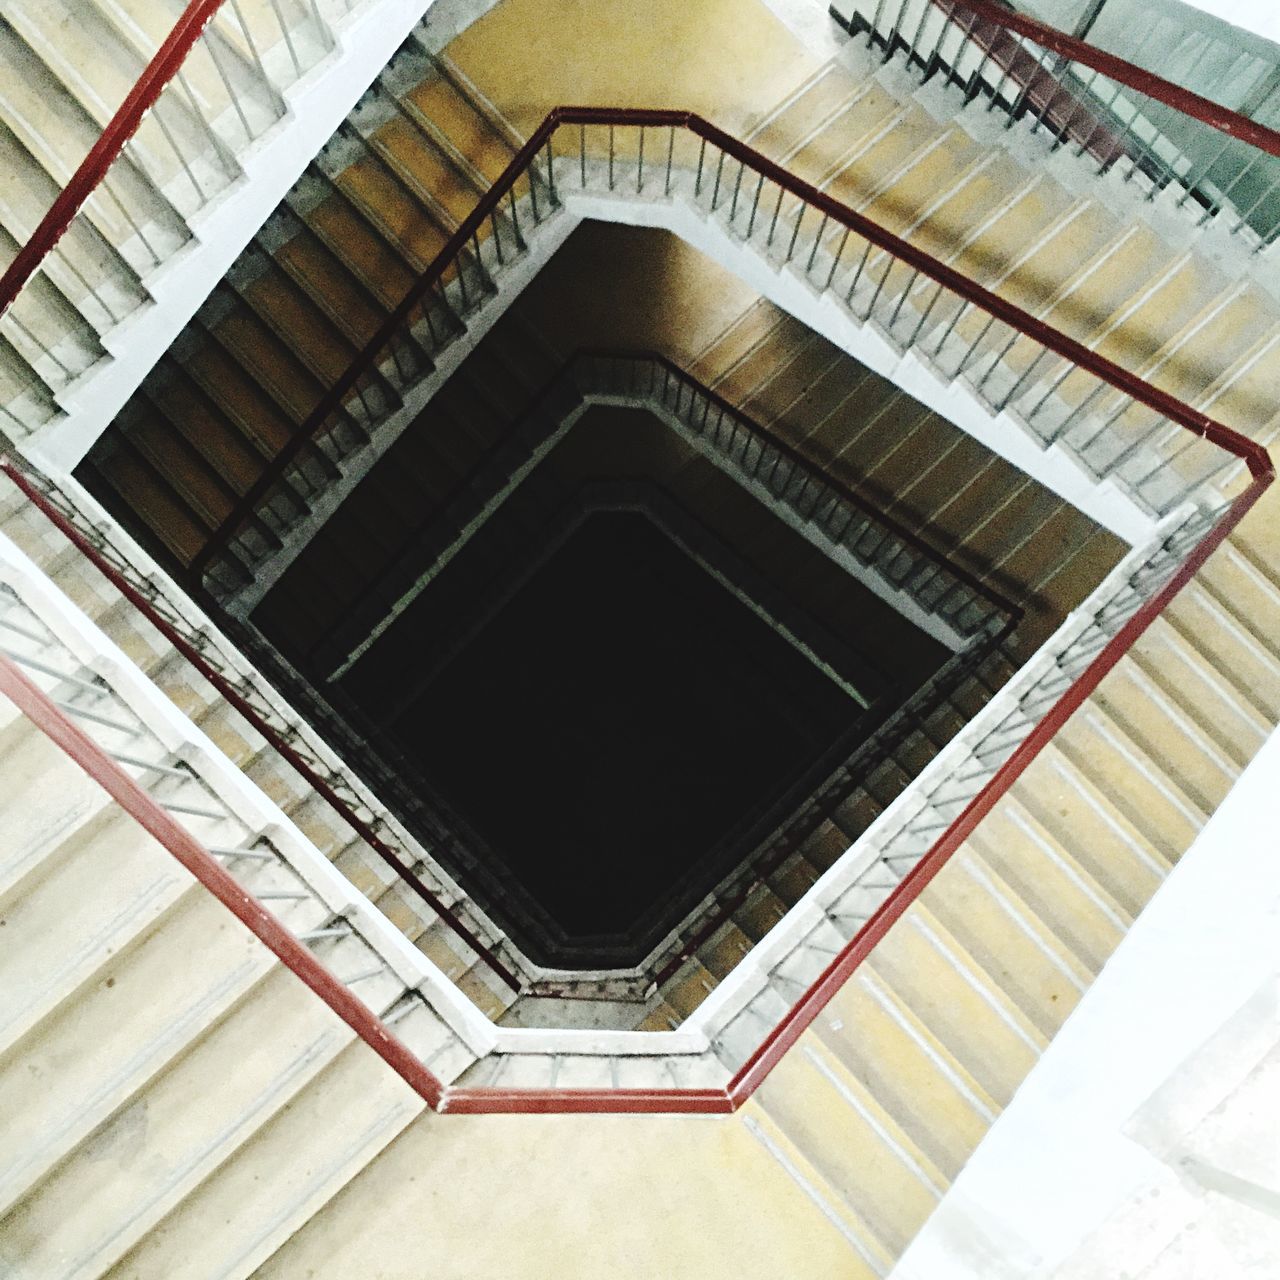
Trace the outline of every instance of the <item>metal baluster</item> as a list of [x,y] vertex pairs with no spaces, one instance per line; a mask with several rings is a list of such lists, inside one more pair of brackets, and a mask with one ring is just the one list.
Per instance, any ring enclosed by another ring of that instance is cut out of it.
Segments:
[[[196,177],[186,157],[179,146],[176,138],[160,113],[160,100],[156,101],[149,114],[155,122],[177,158],[182,169],[196,194],[198,205],[203,206],[208,198]],[[128,142],[125,148],[132,156],[132,142]],[[139,162],[139,169],[143,168]]]
[[869,50],[873,45],[875,36],[878,29],[886,2],[886,0],[878,0],[875,13],[868,27],[868,33],[867,46]]
[[745,161],[740,162],[738,175],[735,181],[730,205],[729,220],[731,224],[736,216],[736,211],[742,179],[745,171]]
[[840,262],[850,234],[850,230],[847,226],[843,232],[835,254],[823,290],[830,288]]
[[[86,206],[93,204],[102,204],[97,193],[104,192],[109,196],[129,225],[131,229],[152,259],[154,265],[159,266],[162,259],[145,234],[141,226],[130,211],[122,198],[115,190],[109,177],[104,176],[98,187],[87,199]],[[94,235],[106,242],[105,237],[94,228]],[[113,252],[118,251],[108,244],[108,248]]]
[[806,275],[810,273],[820,246],[822,237],[828,224],[829,219],[829,215],[824,212],[805,268]]
[[[898,9],[885,40],[885,48],[881,63],[887,63],[893,55],[895,44],[899,37],[899,28],[906,6],[905,0],[899,4]],[[908,59],[910,56],[910,50],[908,50]]]
[[1028,99],[1038,74],[1044,70],[1045,61],[1052,55],[1052,51],[1046,50],[1036,60],[1036,68],[1027,78],[1026,82],[1010,107],[1005,125],[1005,129],[1011,129],[1016,121],[1020,111]]
[[868,260],[872,247],[872,243],[867,241],[861,257],[853,275],[852,281],[845,295],[845,306],[851,306],[854,294]]
[[786,190],[779,185],[777,198],[771,218],[768,234],[766,240],[766,248],[772,247],[772,245],[783,199]]
[[1051,147],[1051,152],[1055,152],[1069,139],[1071,127],[1080,111],[1084,107],[1087,99],[1094,96],[1092,92],[1092,87],[1099,77],[1099,73],[1094,71],[1088,83],[1081,85],[1080,92],[1073,94],[1073,106],[1071,111],[1065,116],[1061,127],[1057,132]]
[[996,412],[1003,412],[1012,401],[1020,394],[1022,389],[1033,376],[1041,361],[1051,354],[1048,348],[1043,348],[1032,360],[1001,401],[996,407]]
[[875,289],[864,314],[864,319],[869,320],[877,305],[882,291],[893,269],[897,265],[898,259],[890,257],[885,271]]
[[1258,209],[1276,190],[1280,183],[1280,175],[1266,187],[1266,188],[1241,216],[1239,220],[1231,230],[1232,235],[1238,234],[1243,227],[1247,225],[1249,219]]
[[933,297],[924,311],[910,337],[905,343],[909,349],[915,345],[934,308],[945,290],[945,285],[939,284]]
[[615,127],[613,123],[608,124],[608,138],[609,142],[608,159],[608,190],[613,192],[614,188],[615,135]]
[[240,122],[248,141],[253,141],[254,134],[225,67],[219,54],[215,51],[217,47],[217,40],[208,29],[200,38],[198,43],[205,49],[227,93],[228,98]]
[[794,251],[801,224],[807,211],[809,206],[802,201],[799,215],[796,220],[791,237],[785,261],[790,262]]
[[954,380],[959,378],[989,331],[996,322],[996,317],[990,316],[971,345],[955,371],[951,376]]
[[724,164],[727,157],[727,153],[720,151],[716,169],[710,207],[712,212],[716,211],[718,199],[718,195],[721,183]]
[[[908,51],[908,66],[913,55],[921,62],[926,63],[919,50],[919,46],[927,20],[935,11],[932,4],[924,4],[921,8],[921,12],[911,39]],[[938,44],[935,42],[934,51],[925,67],[922,79],[922,83],[929,78],[931,68],[936,55]],[[942,30],[944,34],[950,21],[950,14],[942,14]]]
[[669,131],[664,188],[664,196],[670,196],[672,179],[674,143],[675,139],[675,125],[669,127]]
[[642,193],[644,157],[644,148],[645,126],[641,125],[639,129],[637,176],[636,190],[637,194]]
[[765,178],[761,171],[753,197],[745,238],[749,241],[752,236],[760,198]]
[[295,47],[292,36],[281,9],[279,0],[269,0],[287,48],[296,73],[300,78],[303,73],[303,68]]
[[264,84],[270,87],[271,82],[268,76],[260,53],[250,31],[239,5],[239,0],[229,0],[230,7],[236,18],[244,35],[252,59]]
[[[1192,195],[1197,188],[1204,182],[1235,141],[1230,135],[1225,135],[1222,144],[1205,165],[1198,176],[1192,177],[1190,170],[1182,179],[1185,188],[1183,194],[1176,203],[1176,207],[1181,208]],[[1255,155],[1254,159],[1259,158]]]
[[891,330],[897,320],[902,308],[905,303],[921,273],[919,268],[915,268],[906,286],[903,290],[888,322],[886,328]]
[[[984,47],[979,61],[964,88],[964,96],[966,105],[974,99],[981,90],[982,82],[982,77],[991,58],[996,36],[993,34]],[[968,41],[977,27],[979,19],[975,13],[972,23],[966,32],[965,40]],[[956,61],[956,69],[958,72],[960,58],[958,54]]]

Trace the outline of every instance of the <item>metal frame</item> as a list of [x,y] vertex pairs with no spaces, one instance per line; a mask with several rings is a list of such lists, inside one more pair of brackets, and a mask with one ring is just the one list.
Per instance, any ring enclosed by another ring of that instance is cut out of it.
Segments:
[[981,23],[1026,37],[1042,47],[1090,68],[1184,114],[1272,155],[1280,156],[1280,132],[1257,123],[1247,117],[1034,18],[1003,7],[989,0],[929,0],[932,5],[948,17],[955,17],[958,11],[974,15],[974,23],[966,29],[967,35],[980,40]]

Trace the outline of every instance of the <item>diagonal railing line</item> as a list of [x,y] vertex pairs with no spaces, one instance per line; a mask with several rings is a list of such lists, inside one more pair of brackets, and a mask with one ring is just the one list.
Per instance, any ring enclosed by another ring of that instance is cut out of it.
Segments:
[[[561,106],[553,109],[344,371],[319,400],[309,415],[236,503],[192,561],[189,570],[195,582],[226,545],[364,375],[374,367],[387,344],[395,338],[418,305],[431,292],[540,153],[551,155],[554,137],[561,126],[604,126],[682,128],[846,229],[1056,355],[1201,438],[1243,460],[1254,477],[1267,473],[1270,463],[1264,448],[983,286],[926,251],[906,241],[824,191],[809,184],[695,113],[682,111]],[[554,197],[554,170],[548,164],[548,192]]]
[[[996,638],[997,642],[1008,636],[1025,615],[1024,608],[965,568],[952,560],[943,549],[935,546],[896,517],[867,500],[837,476],[823,471],[821,482],[840,498],[892,532],[895,537],[932,561],[941,563],[950,574],[1006,615],[1006,620]],[[818,470],[819,463],[734,406],[729,401],[682,369],[671,359],[655,351],[632,352],[586,349],[580,354],[613,358],[641,358],[652,361],[743,425],[744,429],[760,437],[797,467],[810,472]]]
[[[444,497],[413,529],[405,545],[413,546],[446,514],[455,511],[458,500],[478,489],[480,477],[491,467],[491,460],[519,438],[544,407],[570,384],[586,395],[611,389],[608,385],[594,386],[589,361],[608,360],[635,365],[655,365],[694,394],[709,401],[750,435],[757,437],[849,507],[853,508],[963,584],[1005,618],[993,640],[1001,643],[1025,617],[1025,608],[954,560],[949,553],[892,514],[876,506],[839,477],[825,472],[820,461],[807,455],[744,412],[664,355],[652,350],[589,347],[576,350],[535,395],[479,461],[453,484]],[[383,577],[370,581],[351,605],[339,635],[365,635],[358,648],[351,650],[329,679],[335,680],[380,633],[379,626],[366,633],[366,606],[384,586],[386,576],[394,573],[401,560],[397,559]]]
[[192,0],[66,185],[0,278],[0,312],[2,316],[68,229],[87,199],[92,195],[170,81],[177,75],[189,53],[224,0]]
[[1223,515],[1189,553],[1167,583],[1142,604],[1086,668],[1059,697],[1021,743],[847,945],[836,956],[738,1070],[727,1088],[737,1108],[748,1098],[891,928],[897,922],[1068,720],[1127,653],[1134,643],[1239,524],[1274,480],[1274,472],[1265,471],[1234,499]]
[[1217,130],[1275,156],[1280,156],[1280,132],[1259,123],[1246,116],[1028,15],[1004,7],[989,0],[930,0],[932,6],[951,18],[969,12],[977,21],[965,31],[973,37],[982,33],[982,24],[1022,36],[1072,61],[1087,66],[1112,80],[1135,90]]
[[230,704],[354,831],[394,870],[398,876],[512,991],[520,990],[520,980],[481,938],[439,897],[422,883],[405,859],[378,834],[371,822],[363,820],[299,751],[268,723],[238,688],[159,609],[109,561],[77,525],[64,514],[33,481],[32,476],[13,459],[0,457],[0,469],[150,624],[154,626],[182,656]]
[[0,653],[0,694],[9,699],[32,724],[87,774],[129,817],[151,836],[328,1006],[433,1108],[439,1108],[444,1094],[443,1084],[388,1028],[385,1023],[357,996],[338,980],[279,919],[215,860],[214,855],[151,796],[9,658]]

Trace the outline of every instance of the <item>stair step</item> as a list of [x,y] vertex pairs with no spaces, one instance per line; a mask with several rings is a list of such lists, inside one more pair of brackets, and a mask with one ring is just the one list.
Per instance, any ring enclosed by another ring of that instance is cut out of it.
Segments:
[[1029,1023],[991,975],[953,938],[942,924],[916,902],[886,936],[867,960],[873,973],[915,1014],[930,1032],[1000,1106],[1004,1106],[1045,1047],[1047,1038]]
[[814,1032],[867,1088],[947,1179],[954,1178],[999,1112],[996,1104],[924,1024],[866,965],[843,986],[814,1024]]
[[269,970],[274,958],[209,894],[189,894],[137,944],[107,959],[73,1001],[66,1001],[40,1022],[0,1060],[0,1110],[12,1158],[0,1172],[0,1214],[95,1130],[142,1090]]
[[1160,767],[1201,812],[1212,813],[1225,797],[1238,775],[1238,769],[1186,713],[1167,697],[1136,663],[1124,660],[1108,674],[1093,695],[1093,700],[1156,765]]
[[0,826],[5,834],[0,862],[0,912],[36,878],[49,873],[65,844],[83,838],[84,827],[102,813],[106,797],[84,772],[71,766],[59,748],[14,711],[14,721],[0,733],[0,776],[4,784],[0,796]]
[[1042,921],[1051,923],[1054,934],[1072,953],[1087,972],[1096,975],[1121,939],[1133,919],[1077,860],[1077,859],[1011,796],[1007,796],[983,820],[967,842],[1012,887]]
[[59,846],[56,860],[23,897],[9,903],[4,913],[6,947],[0,958],[0,978],[9,994],[8,1015],[0,1029],[0,1044],[7,1045],[29,1030],[94,974],[113,953],[130,946],[149,925],[167,912],[194,883],[188,873],[129,819],[112,813],[75,831]]
[[1212,738],[1219,750],[1227,753],[1239,767],[1247,764],[1266,739],[1272,726],[1265,716],[1249,702],[1239,697],[1230,683],[1222,678],[1170,623],[1161,617],[1156,619],[1129,651],[1129,659],[1195,722],[1201,731]]
[[755,1094],[755,1100],[837,1194],[873,1229],[885,1248],[895,1254],[904,1248],[938,1203],[945,1180],[854,1074],[812,1036],[806,1035],[775,1067]]
[[1170,864],[1144,827],[1127,817],[1072,759],[1050,743],[1024,773],[1013,790],[1018,801],[1095,879],[1131,918],[1140,912],[1169,871]]
[[[115,1265],[118,1274],[158,1280],[205,1277],[216,1264],[219,1276],[247,1278],[299,1228],[309,1221],[421,1113],[426,1104],[365,1045],[356,1042],[345,1049],[166,1216]],[[211,1221],[224,1224],[213,1240],[208,1232]]]
[[797,1145],[781,1126],[753,1100],[745,1110],[745,1122],[748,1129],[811,1201],[817,1204],[825,1217],[833,1223],[854,1249],[842,1270],[849,1280],[874,1280],[889,1273],[894,1255],[881,1241],[872,1225],[862,1218],[835,1188],[830,1187],[821,1169],[814,1164],[808,1151]]
[[985,864],[965,844],[919,899],[996,982],[1022,1013],[1047,1038],[1055,1034],[1088,985],[1090,974],[1054,933],[1055,915],[1042,921],[993,868]]
[[1207,816],[1113,719],[1093,702],[1072,717],[1054,738],[1055,747],[1093,781],[1128,819],[1143,832],[1168,864],[1176,862],[1198,833]]
[[698,960],[718,981],[726,977],[742,960],[752,947],[752,940],[730,919],[725,921],[697,950]]
[[[167,1071],[77,1148],[3,1219],[3,1252],[37,1274],[100,1274],[115,1263],[323,1069],[352,1038],[349,1029],[291,973],[278,967]],[[136,1158],[145,1143],[146,1160]]]
[[1273,723],[1280,718],[1280,660],[1206,590],[1193,580],[1175,598],[1164,612],[1164,617],[1195,648],[1217,673],[1234,687]]

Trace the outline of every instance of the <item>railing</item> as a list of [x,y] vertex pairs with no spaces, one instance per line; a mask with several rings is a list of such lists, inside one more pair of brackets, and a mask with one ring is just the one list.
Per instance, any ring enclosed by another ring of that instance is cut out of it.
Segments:
[[[831,955],[830,936],[812,944],[806,935],[785,956],[772,956],[764,943],[765,990],[721,1027],[714,1044],[721,1060],[737,1064],[724,1092],[698,1104],[708,1110],[740,1105],[874,945],[1168,601],[1259,497],[1273,475],[1265,450],[1020,309],[782,170],[701,119],[686,113],[561,108],[551,114],[450,245],[313,413],[292,453],[333,427],[331,419],[396,356],[402,325],[422,325],[428,306],[455,313],[462,298],[456,279],[470,269],[499,267],[487,221],[537,156],[547,200],[571,206],[577,193],[620,200],[685,201],[851,312],[903,350],[913,351],[949,380],[961,379],[993,410],[1009,413],[1043,442],[1067,447],[1095,475],[1114,475],[1157,514],[1191,503],[1190,511],[1157,550],[1115,583],[1096,615],[1085,619],[1051,658],[1021,681],[1015,704],[978,740],[959,743],[951,772],[934,777],[915,811],[877,847],[868,873],[853,886],[860,901],[880,904],[841,923],[856,932]],[[454,1089],[449,1110],[631,1109],[636,1100],[557,1088],[554,1056],[545,1087]],[[224,526],[200,567],[206,566],[284,475],[288,457],[266,474]],[[1243,463],[1253,479],[1232,501],[1222,497]]]
[[[316,636],[308,653],[288,655],[298,665],[321,673],[337,663],[321,693],[294,677],[274,652],[241,638],[258,664],[284,681],[292,701],[320,723],[345,760],[482,900],[488,913],[505,917],[510,932],[538,936],[543,953],[568,947],[539,909],[473,853],[477,836],[443,814],[426,779],[419,777],[388,735],[343,696],[341,681],[416,600],[485,520],[493,514],[589,404],[618,403],[649,408],[732,478],[766,502],[807,538],[923,626],[935,619],[952,644],[962,650],[885,722],[865,726],[852,750],[835,756],[764,825],[756,823],[725,843],[725,867],[759,845],[744,864],[713,892],[718,904],[709,912],[699,909],[673,933],[638,967],[629,986],[642,991],[655,979],[663,982],[742,897],[743,884],[776,868],[882,763],[919,721],[933,713],[1014,630],[1024,610],[895,517],[879,511],[850,485],[822,473],[822,467],[657,353],[591,350],[572,356],[476,465],[409,536],[406,547],[350,606],[335,633]],[[550,984],[562,995],[567,982]]]
[[[894,873],[882,887],[886,895],[832,958],[802,939],[801,948],[824,959],[820,973],[806,984],[776,966],[766,974],[774,999],[799,982],[801,992],[745,1055],[723,1035],[717,1045],[737,1066],[724,1088],[663,1089],[459,1088],[438,1091],[379,1026],[357,1012],[290,946],[273,948],[431,1101],[442,1111],[730,1111],[741,1105],[880,939],[1135,640],[1258,499],[1275,474],[1264,450],[986,290],[782,170],[699,118],[685,113],[561,109],[553,114],[371,345],[318,409],[308,435],[230,523],[233,534],[284,470],[382,359],[391,360],[404,322],[430,327],[430,313],[456,315],[463,292],[476,290],[503,250],[498,204],[511,193],[529,161],[545,152],[543,177],[529,180],[524,201],[566,199],[568,185],[596,195],[684,199],[844,306],[902,347],[923,353],[945,375],[962,378],[993,407],[1012,412],[1042,439],[1064,442],[1125,479],[1157,509],[1170,510],[1192,494],[1202,499],[1150,561],[1130,574],[1045,669],[1031,672],[1014,709],[979,740],[960,743],[975,764],[932,792],[923,810],[903,830],[910,843],[876,850],[877,863]],[[166,616],[159,588],[139,589],[128,569],[78,528],[76,518],[7,464],[10,475],[250,722],[269,723],[241,688],[206,657],[216,641],[181,615]],[[2,687],[44,718],[50,732],[96,769],[104,764],[9,672]],[[326,794],[337,790],[274,728],[278,749]],[[1243,462],[1253,478],[1229,503],[1203,489],[1207,480],[1225,484]],[[195,867],[194,850],[152,814],[153,830]],[[247,910],[242,918],[271,944],[272,922]],[[237,910],[236,891],[208,874],[209,885]],[[1143,470],[1123,477],[1123,460],[1141,456]],[[1159,471],[1177,479],[1161,488],[1149,482]],[[122,802],[142,803],[115,779]],[[1164,449],[1152,470],[1147,444]]]
[[[1244,237],[1257,252],[1276,240],[1280,225],[1280,131],[1098,47],[1096,27],[1087,42],[990,0],[847,0],[837,6],[841,19],[883,46],[886,60],[899,50],[921,67],[925,78],[942,71],[961,86],[967,98],[986,97],[987,109],[1005,112],[1007,128],[1020,119],[1052,141],[1052,148],[1071,147],[1096,161],[1098,172],[1118,172],[1126,184],[1138,178],[1150,201],[1170,187],[1179,192],[1176,207],[1188,207],[1202,225],[1220,217],[1231,234]],[[1248,89],[1274,87],[1274,64],[1260,83],[1256,74],[1242,87],[1239,74],[1209,78],[1206,87],[1218,98],[1246,105]],[[1141,31],[1128,30],[1124,51],[1136,57],[1160,15],[1150,5],[1133,14]],[[1194,80],[1215,48],[1208,30],[1195,33],[1194,58],[1179,69]],[[1249,108],[1257,116],[1275,94],[1269,91]],[[1233,63],[1242,50],[1234,39]]]
[[[741,1106],[775,1064],[1055,732],[1256,500],[1271,479],[1264,473],[1216,521],[1194,513],[1155,550],[1101,591],[1099,606],[1070,628],[1056,651],[1016,679],[1015,708],[938,764],[928,802],[879,843],[868,869],[824,906],[819,929],[847,920],[855,935],[833,955],[826,935],[809,935],[765,958],[763,994],[717,1030],[713,1042],[719,1060],[734,1067],[724,1085],[572,1088],[556,1082],[571,1054],[549,1052],[524,1062],[523,1079],[545,1070],[546,1086],[444,1086],[415,1047],[409,1017],[426,1008],[402,982],[390,984],[380,1015],[350,989],[375,977],[361,969],[342,982],[314,953],[339,929],[344,940],[367,946],[358,927],[345,932],[348,916],[290,878],[288,884],[237,881],[217,861],[291,870],[271,841],[256,837],[215,854],[173,818],[175,813],[214,824],[237,818],[163,740],[155,740],[101,677],[90,675],[80,656],[63,653],[40,619],[9,593],[0,593],[0,630],[26,650],[0,661],[0,689],[108,792],[428,1101],[441,1112],[667,1112],[728,1113]],[[286,929],[276,914],[281,898],[316,903],[312,918]],[[882,896],[876,911],[861,906],[854,921],[846,897],[872,888]],[[761,1007],[776,1009],[785,991],[785,1012],[760,1041]],[[822,970],[806,985],[797,978],[796,956]],[[622,1080],[618,1058],[606,1050],[601,1069]],[[515,1059],[509,1054],[494,1059],[495,1081]],[[61,707],[35,686],[38,678],[60,694]],[[430,1021],[428,1038],[438,1053],[438,1024]],[[680,1059],[661,1057],[672,1073],[682,1068]],[[129,771],[153,780],[144,791]],[[743,1024],[750,1026],[750,1045],[743,1045]]]
[[[387,570],[370,581],[333,634],[316,637],[307,659],[316,670],[333,668],[329,681],[339,680],[455,556],[473,528],[519,484],[533,458],[541,457],[585,405],[622,400],[653,409],[741,484],[764,495],[807,536],[822,543],[828,554],[847,557],[881,584],[882,593],[907,599],[923,619],[936,618],[962,641],[998,631],[997,643],[1011,633],[1023,615],[1022,608],[895,516],[879,510],[850,484],[823,473],[823,465],[752,419],[661,354],[652,352],[589,350],[575,353],[477,463],[411,534],[405,549]],[[242,570],[252,571],[251,551],[232,545]]]
[[604,201],[684,202],[879,334],[900,351],[911,353],[946,382],[961,382],[990,410],[1013,418],[1045,447],[1056,446],[1096,478],[1113,477],[1135,501],[1160,516],[1230,475],[1239,459],[1215,446],[1234,437],[1220,424],[822,192],[690,112],[555,108],[342,376],[323,395],[300,428],[246,492],[191,563],[194,582],[215,566],[229,582],[246,582],[244,563],[223,555],[233,538],[256,540],[262,558],[307,507],[307,494],[325,484],[352,421],[366,437],[395,412],[394,404],[379,408],[387,388],[441,343],[442,327],[457,331],[467,313],[483,304],[492,280],[532,228],[578,196],[595,198],[594,214]]
[[[92,675],[7,582],[0,590],[0,693],[105,790],[108,796],[177,860],[202,886],[232,912],[277,958],[319,996],[432,1106],[440,1105],[442,1084],[388,1028],[413,1014],[428,1020],[437,1034],[451,1035],[421,996],[414,992],[367,934],[368,917],[348,895],[308,883],[275,842],[248,829],[242,819],[104,679]],[[355,990],[381,989],[376,1012]],[[295,928],[285,927],[277,913],[287,908]],[[198,823],[208,834],[201,840],[189,829]],[[355,965],[340,977],[332,969]]]
[[[28,236],[0,278],[0,353],[10,352],[25,370],[27,388],[0,408],[23,432],[54,415],[54,396],[102,354],[98,339],[147,299],[146,278],[192,236],[188,222],[241,175],[237,155],[286,113],[282,93],[332,49],[335,37],[315,0],[287,17],[279,0],[246,8],[236,0],[191,0],[176,24],[162,35],[163,17],[130,26],[128,37],[146,68],[61,189],[51,176],[44,191],[11,191],[13,217],[26,222]],[[355,0],[341,0],[345,13]],[[63,301],[51,307],[45,295]]]
[[514,992],[521,986],[512,966],[497,954],[498,946],[483,936],[483,922],[469,923],[449,904],[452,895],[444,884],[432,884],[420,852],[403,838],[371,796],[352,789],[351,774],[327,758],[323,742],[305,729],[296,713],[282,710],[211,630],[168,599],[157,583],[113,546],[110,534],[73,506],[62,493],[11,459],[0,459],[0,469],[77,549],[279,755],[434,914]]

